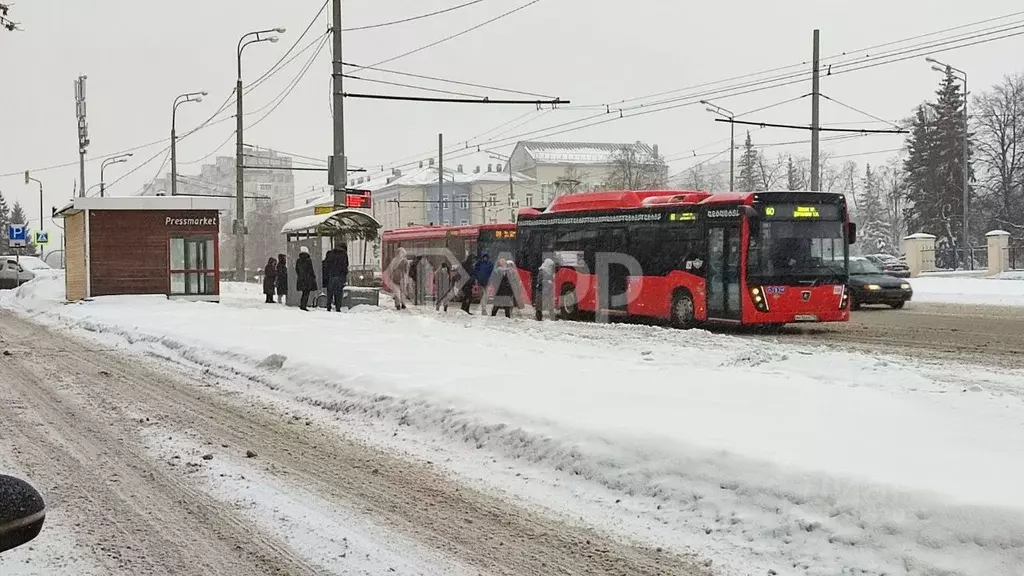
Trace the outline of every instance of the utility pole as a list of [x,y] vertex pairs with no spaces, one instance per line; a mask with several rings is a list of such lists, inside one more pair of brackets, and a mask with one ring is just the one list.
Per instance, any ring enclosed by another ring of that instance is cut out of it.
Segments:
[[730,192],[735,190],[734,183],[734,173],[735,163],[734,159],[735,149],[735,114],[729,110],[715,104],[707,100],[701,100],[700,102],[708,106],[707,111],[720,116],[729,120],[731,129],[730,144]]
[[820,191],[820,111],[819,107],[820,93],[820,31],[816,28],[813,32],[812,85],[812,111],[811,134],[811,176],[810,191]]
[[345,195],[348,178],[347,161],[345,152],[344,123],[343,73],[342,42],[342,0],[332,0],[333,6],[332,47],[333,47],[332,78],[333,128],[333,185],[334,207],[345,206]]
[[[443,134],[439,133],[438,136],[438,188],[439,192],[438,205],[438,213],[439,225],[443,225],[443,214],[444,210],[443,201],[443,186],[444,182],[443,163]],[[454,215],[453,217],[453,225],[454,223]]]
[[75,81],[76,115],[77,119],[80,161],[80,173],[79,196],[84,197],[86,188],[85,181],[85,157],[87,148],[90,142],[88,136],[88,127],[86,119],[86,76],[82,75]]

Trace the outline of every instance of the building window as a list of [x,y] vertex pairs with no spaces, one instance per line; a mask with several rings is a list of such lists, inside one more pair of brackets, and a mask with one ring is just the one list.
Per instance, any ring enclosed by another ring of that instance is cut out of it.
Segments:
[[269,192],[273,190],[273,185],[269,183],[259,183],[258,186],[258,190],[261,192]]
[[459,208],[465,210],[469,209],[469,199],[468,195],[459,195]]
[[465,225],[464,226],[469,224],[469,220],[467,219],[462,219],[460,222],[461,225]]
[[449,226],[451,225],[451,221],[449,219],[445,219],[443,222],[444,227],[445,226]]
[[533,194],[526,194],[525,199],[526,205],[529,207],[535,206],[533,205],[534,198]]
[[495,193],[490,193],[489,198],[489,205],[492,206],[496,206],[497,204],[497,194]]
[[208,235],[170,238],[170,295],[208,295],[214,293],[215,281],[214,246],[212,236]]
[[448,195],[444,195],[443,197],[442,204],[442,208],[444,209],[448,209],[449,207],[449,200],[450,200]]

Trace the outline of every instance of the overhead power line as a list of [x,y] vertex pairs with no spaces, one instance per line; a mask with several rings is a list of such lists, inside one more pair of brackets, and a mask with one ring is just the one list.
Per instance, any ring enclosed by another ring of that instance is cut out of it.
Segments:
[[355,27],[345,28],[341,29],[345,32],[361,31],[381,28],[406,23],[439,15],[451,12],[483,2],[484,0],[474,0],[455,6],[421,15],[406,18],[377,24]]
[[407,72],[391,69],[372,66],[363,66],[358,64],[343,62],[343,65],[359,69],[365,69],[380,72],[399,75],[451,84],[517,94],[542,98],[554,98],[553,96],[487,85],[475,83],[454,80],[445,78]]
[[538,106],[549,105],[569,104],[568,100],[555,99],[550,101],[544,100],[500,99],[493,99],[486,97],[462,98],[441,98],[361,93],[351,93],[347,92],[342,95],[348,98],[369,99],[399,101],[450,103],[500,104],[530,104]]
[[355,80],[392,86],[401,87],[437,93],[468,97],[481,99],[486,97],[478,95],[462,92],[452,91],[425,87],[374,79],[365,78],[349,74],[342,74],[343,77]]
[[282,63],[288,56],[298,45],[309,32],[316,22],[324,12],[331,0],[325,0],[322,6],[300,35],[285,52],[274,65],[273,65],[262,75],[243,89],[247,92],[257,86],[278,71],[282,67]]
[[398,60],[462,36],[511,15],[535,4],[542,0],[530,0],[529,2],[495,17],[473,26],[433,42],[416,48],[392,57],[374,63],[364,68],[374,68],[384,64]]
[[[737,120],[724,118],[716,118],[715,122],[721,122],[764,127],[792,129],[807,130],[814,130],[810,125],[799,125]],[[888,130],[866,129],[832,128],[818,128],[817,130],[821,132],[837,132],[867,134],[904,134],[909,131],[902,129]]]

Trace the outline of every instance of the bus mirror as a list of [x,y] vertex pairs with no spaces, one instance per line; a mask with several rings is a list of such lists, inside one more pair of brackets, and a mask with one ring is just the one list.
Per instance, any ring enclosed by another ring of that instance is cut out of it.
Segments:
[[846,224],[847,240],[848,244],[855,244],[856,240],[856,232],[857,228],[856,223],[852,222],[847,222]]

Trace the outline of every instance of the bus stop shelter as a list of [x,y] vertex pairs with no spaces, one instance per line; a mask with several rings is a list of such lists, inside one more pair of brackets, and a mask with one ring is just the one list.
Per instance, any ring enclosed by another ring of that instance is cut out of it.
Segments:
[[[296,287],[297,277],[295,271],[295,265],[303,245],[307,248],[313,261],[318,286],[323,290],[325,288],[322,276],[322,260],[327,251],[337,245],[354,241],[372,241],[377,238],[381,224],[366,212],[355,209],[340,209],[322,213],[304,216],[289,221],[282,227],[281,234],[285,235],[287,244],[289,287],[286,303],[290,306],[298,306],[300,297]],[[377,305],[379,298],[379,290],[375,288],[359,288],[346,285],[343,303],[350,308],[359,304]]]

